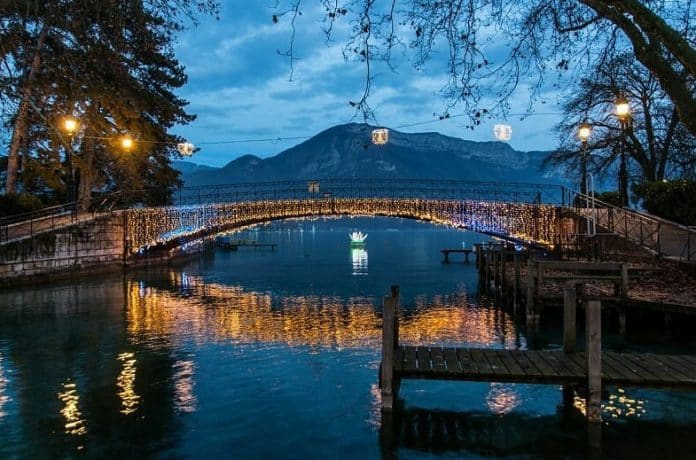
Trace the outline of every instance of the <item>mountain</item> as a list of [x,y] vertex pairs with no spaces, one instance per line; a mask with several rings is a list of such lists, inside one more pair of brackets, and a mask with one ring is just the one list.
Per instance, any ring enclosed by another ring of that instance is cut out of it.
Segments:
[[361,177],[359,178],[450,179],[489,181],[538,182],[557,182],[558,179],[545,178],[540,168],[541,159],[545,156],[545,152],[519,152],[503,142],[473,142],[436,133],[406,133],[390,130],[388,144],[379,146],[371,144],[371,125],[351,123],[332,127],[303,142],[272,157],[264,159],[251,155],[239,157],[221,168],[193,168],[186,166],[182,173],[186,185],[191,186],[234,183],[238,182]]
[[177,170],[180,171],[183,176],[189,175],[198,172],[215,170],[219,168],[217,168],[205,165],[201,165],[196,163],[186,161],[176,160],[171,163],[172,167]]

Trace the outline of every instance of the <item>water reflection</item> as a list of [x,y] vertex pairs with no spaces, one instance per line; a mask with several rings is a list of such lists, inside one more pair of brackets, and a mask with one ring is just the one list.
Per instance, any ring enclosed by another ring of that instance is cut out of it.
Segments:
[[80,398],[75,383],[68,380],[62,384],[62,390],[58,394],[58,399],[64,404],[60,411],[65,419],[64,429],[66,434],[78,436],[82,436],[87,434],[86,418],[84,419],[79,407]]
[[490,388],[489,392],[486,398],[486,404],[492,413],[502,415],[509,413],[521,404],[521,397],[515,385],[511,384],[498,383],[492,382]]
[[352,275],[368,275],[368,254],[366,249],[357,247],[351,248],[352,271]]
[[136,394],[134,387],[136,372],[136,361],[134,353],[130,352],[125,352],[118,355],[118,360],[122,362],[123,367],[117,379],[117,386],[119,389],[118,395],[121,400],[122,407],[121,412],[125,415],[135,412],[138,408],[140,396]]
[[4,363],[4,358],[2,353],[0,353],[0,421],[7,415],[4,408],[9,402],[10,398],[7,393],[8,391],[8,386],[9,382],[7,377],[5,376]]
[[[602,418],[605,420],[623,418],[639,418],[647,414],[645,400],[632,397],[627,394],[625,389],[619,387],[615,389],[609,389],[609,394],[607,400],[602,402],[601,406],[602,412]],[[586,414],[586,402],[584,397],[575,396],[573,402],[574,407],[584,415]]]
[[194,380],[195,362],[188,360],[175,362],[172,368],[176,371],[173,376],[174,383],[175,397],[174,405],[177,410],[181,412],[195,412],[197,404],[197,399],[194,392]]
[[[381,342],[381,318],[374,306],[375,299],[370,297],[353,297],[346,299],[336,296],[285,296],[279,298],[268,293],[247,291],[241,287],[202,282],[201,278],[171,272],[169,290],[129,281],[127,320],[129,333],[134,339],[149,342],[188,340],[230,340],[237,343],[283,343],[293,346],[363,347],[377,349]],[[465,293],[450,296],[418,297],[414,308],[401,310],[400,337],[404,343],[432,344],[463,343],[483,346],[510,347],[524,346],[524,341],[514,327],[513,318],[492,304],[472,305]]]

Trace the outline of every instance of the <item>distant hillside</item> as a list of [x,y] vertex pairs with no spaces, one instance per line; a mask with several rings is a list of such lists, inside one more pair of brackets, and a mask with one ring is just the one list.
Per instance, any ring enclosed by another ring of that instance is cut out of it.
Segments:
[[406,133],[390,130],[388,144],[381,146],[371,144],[371,125],[350,123],[329,128],[306,141],[269,158],[263,159],[250,155],[237,158],[221,168],[191,167],[192,163],[174,162],[174,166],[181,170],[187,186],[233,183],[237,182],[359,177],[364,178],[429,178],[494,181],[537,182],[556,182],[557,178],[545,178],[539,167],[545,152],[520,152],[501,142],[473,142],[436,133]]

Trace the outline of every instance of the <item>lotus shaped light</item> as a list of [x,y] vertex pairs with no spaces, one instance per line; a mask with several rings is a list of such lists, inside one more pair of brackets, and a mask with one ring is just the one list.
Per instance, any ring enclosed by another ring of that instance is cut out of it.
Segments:
[[358,231],[359,232],[353,232],[349,234],[350,239],[352,244],[353,243],[363,243],[367,237],[368,235]]

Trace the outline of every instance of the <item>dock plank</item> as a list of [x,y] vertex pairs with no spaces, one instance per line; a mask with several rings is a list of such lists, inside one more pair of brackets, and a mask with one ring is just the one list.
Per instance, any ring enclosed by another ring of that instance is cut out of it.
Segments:
[[445,362],[447,369],[447,374],[457,374],[462,372],[462,368],[455,348],[444,348],[444,356]]
[[[570,353],[554,350],[522,350],[426,347],[402,346],[395,351],[395,378],[412,378],[519,382],[556,384],[577,383],[581,384],[587,381],[586,364],[587,355],[583,352]],[[602,379],[604,384],[622,384],[638,386],[669,387],[696,387],[696,367],[681,355],[635,354],[611,352],[602,352]]]
[[446,366],[445,364],[443,348],[439,347],[434,347],[430,349],[433,371],[435,372],[446,373]]

